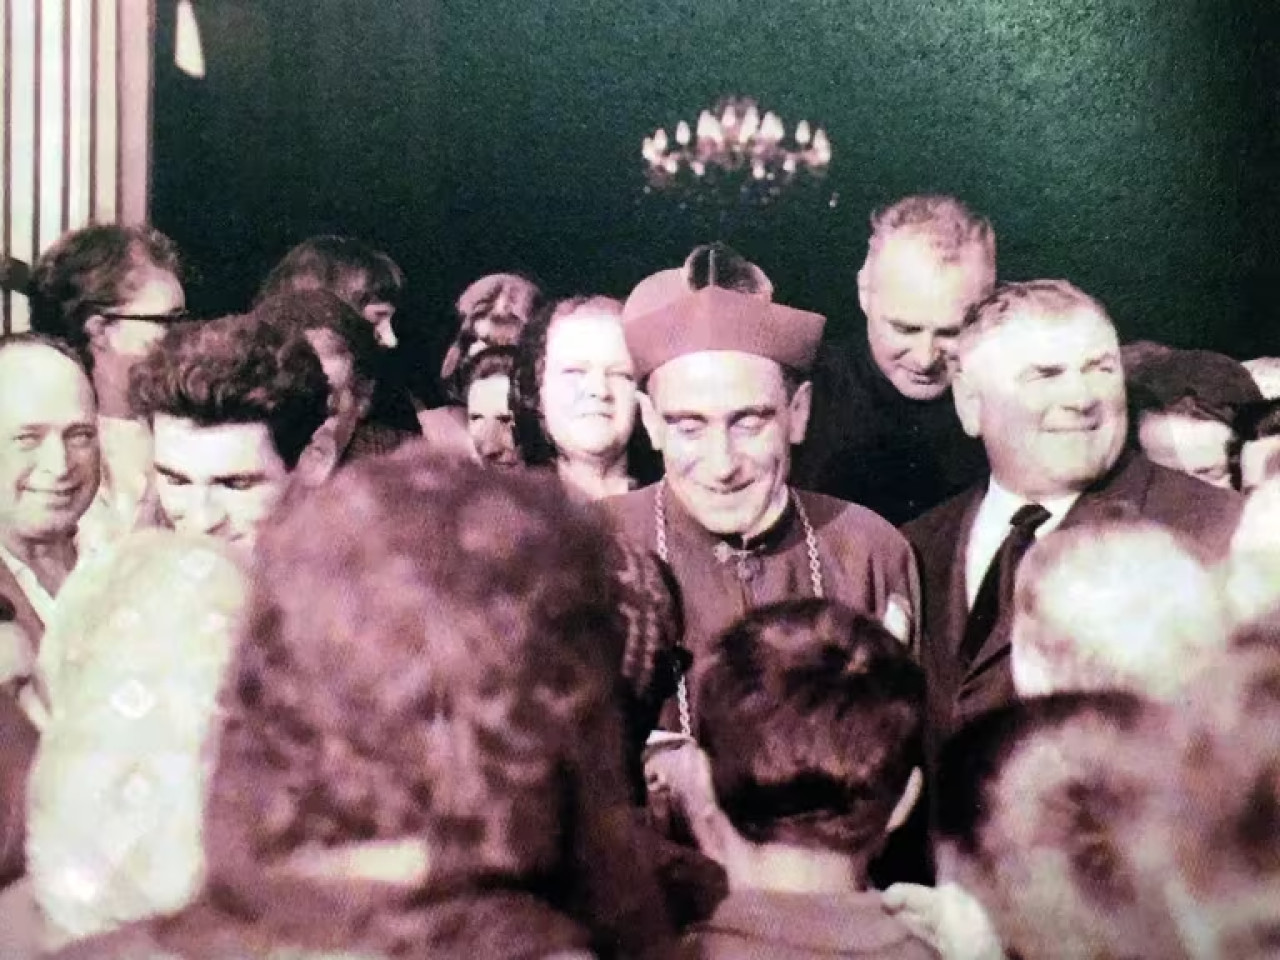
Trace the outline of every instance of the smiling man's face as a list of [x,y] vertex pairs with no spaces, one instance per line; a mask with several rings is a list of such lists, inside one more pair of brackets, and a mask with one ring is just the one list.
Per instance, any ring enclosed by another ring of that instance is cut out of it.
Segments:
[[867,331],[871,355],[883,375],[906,398],[925,402],[943,396],[950,383],[949,362],[970,305],[988,295],[995,281],[994,265],[987,251],[979,245],[961,252],[949,263],[923,238],[904,232],[891,236],[871,252],[858,278],[860,304],[868,320]]
[[964,359],[956,387],[957,409],[967,432],[982,439],[995,478],[1004,488],[1028,498],[1047,498],[1081,491],[1112,468],[1124,445],[1127,427],[1126,395],[1117,338],[1110,321],[1093,310],[1079,309],[1064,314],[1013,316],[981,338]]
[[733,351],[707,351],[683,355],[665,364],[650,377],[648,399],[644,404],[645,424],[655,447],[662,451],[668,485],[683,507],[706,529],[714,534],[750,536],[763,532],[786,504],[791,445],[802,441],[809,416],[809,384],[803,384],[789,397],[781,366],[765,357]]
[[0,353],[0,526],[5,534],[29,541],[72,536],[98,490],[100,472],[100,454],[94,396],[89,380],[76,363],[53,348],[38,344],[10,346]]

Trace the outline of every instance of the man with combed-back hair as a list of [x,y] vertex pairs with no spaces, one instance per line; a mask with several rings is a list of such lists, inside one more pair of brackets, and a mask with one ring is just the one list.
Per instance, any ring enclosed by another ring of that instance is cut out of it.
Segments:
[[1152,463],[1139,453],[1126,449],[1127,419],[1125,384],[1116,332],[1104,307],[1095,299],[1062,279],[1006,284],[972,309],[970,321],[957,342],[958,365],[953,387],[957,411],[966,431],[984,442],[991,478],[941,505],[903,528],[920,558],[924,593],[924,639],[922,657],[930,688],[930,735],[935,746],[969,717],[1013,699],[1009,636],[1013,577],[1022,554],[1036,540],[1059,528],[1090,527],[1120,519],[1145,520],[1181,533],[1206,561],[1223,557],[1240,511],[1240,497]]
[[952,196],[915,194],[872,214],[868,254],[858,276],[859,303],[866,318],[866,340],[855,344],[826,342],[814,380],[814,424],[797,458],[796,475],[800,486],[864,505],[898,525],[908,521],[982,476],[981,448],[960,429],[951,401],[949,359],[969,306],[990,292],[996,279],[995,239],[991,224]]
[[725,865],[732,894],[693,935],[702,956],[719,960],[847,956],[923,960],[937,955],[884,909],[868,878],[869,864],[917,800],[925,697],[923,674],[900,643],[873,619],[819,599],[804,599],[755,611],[718,640],[698,677],[699,740],[710,760],[708,772],[723,819],[712,809],[695,824],[695,833]]
[[135,370],[132,386],[133,403],[154,429],[158,500],[165,519],[178,530],[213,535],[251,550],[258,527],[295,478],[312,487],[327,478],[339,456],[332,436],[323,428],[327,420],[330,386],[318,355],[302,333],[247,315],[226,317],[197,326],[173,329]]

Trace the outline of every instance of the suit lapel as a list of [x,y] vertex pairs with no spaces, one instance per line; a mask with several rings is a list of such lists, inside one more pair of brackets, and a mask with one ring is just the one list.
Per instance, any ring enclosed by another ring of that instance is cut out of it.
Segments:
[[[1108,473],[1082,494],[1072,506],[1057,529],[1108,523],[1138,517],[1149,485],[1150,467],[1146,461],[1126,451]],[[966,682],[986,672],[1008,653],[1011,633],[1012,610],[1004,611],[982,647],[978,652],[966,676]]]
[[1058,529],[1080,526],[1111,523],[1141,517],[1151,479],[1151,463],[1127,450],[1111,470],[1080,496],[1066,516]]
[[950,579],[947,592],[947,608],[944,622],[946,631],[946,648],[953,658],[958,658],[968,618],[968,607],[966,574],[968,545],[979,508],[985,496],[986,485],[976,489],[964,505],[957,528],[949,564],[950,570]]

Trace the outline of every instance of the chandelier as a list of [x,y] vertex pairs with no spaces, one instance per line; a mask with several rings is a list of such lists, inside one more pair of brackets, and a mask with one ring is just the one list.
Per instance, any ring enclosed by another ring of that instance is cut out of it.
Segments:
[[662,127],[643,140],[641,149],[648,186],[645,192],[677,190],[684,192],[704,186],[720,194],[727,186],[739,199],[767,204],[798,178],[819,179],[825,174],[833,153],[827,132],[801,119],[789,135],[783,120],[772,110],[762,113],[754,98],[730,97],[701,112],[693,129],[682,119],[670,137]]

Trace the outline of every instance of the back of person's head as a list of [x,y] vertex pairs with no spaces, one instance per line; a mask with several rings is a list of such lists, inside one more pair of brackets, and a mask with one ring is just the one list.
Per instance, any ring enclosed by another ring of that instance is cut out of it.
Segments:
[[89,357],[87,323],[93,314],[128,302],[151,272],[169,273],[181,281],[182,267],[177,249],[169,238],[152,227],[144,225],[96,224],[67,233],[41,255],[34,267],[32,281],[33,295],[32,330],[67,342],[87,364]]
[[1226,601],[1233,628],[1238,631],[1268,623],[1280,624],[1280,476],[1267,479],[1251,491],[1245,501],[1224,565]]
[[776,605],[752,613],[718,639],[697,683],[698,740],[710,758],[715,794],[728,820],[745,839],[758,843],[776,843],[853,855],[873,854],[883,841],[893,815],[919,762],[924,714],[924,677],[906,649],[874,619],[825,601],[805,600]]
[[150,420],[162,415],[207,427],[229,424],[265,423],[277,453],[289,469],[294,468],[328,415],[329,384],[318,356],[304,336],[249,314],[228,316],[201,324],[174,328],[134,370],[131,386],[131,403],[140,416]]
[[938,785],[936,841],[943,880],[960,884],[984,905],[1009,955],[1028,960],[1092,960],[1097,957],[1174,958],[1186,956],[1163,892],[1164,872],[1149,860],[1148,840],[1159,821],[1162,769],[1172,762],[1176,749],[1169,735],[1166,712],[1124,693],[1080,693],[1028,699],[977,718],[943,747]]
[[1196,958],[1255,960],[1275,956],[1280,934],[1280,753],[1274,733],[1280,720],[1280,654],[1274,646],[1239,649],[1188,705],[1179,719],[1180,752],[1176,763],[1167,766],[1160,833],[1151,837],[1150,846],[1162,855],[1167,899]]
[[1135,521],[1057,531],[1036,544],[1019,567],[1015,591],[1012,636],[1012,667],[1015,686],[1022,697],[1072,690],[1127,689],[1161,700],[1176,699],[1227,646],[1230,625],[1217,578],[1173,532],[1153,524]]
[[380,348],[373,329],[352,306],[327,289],[282,292],[260,300],[253,309],[252,315],[268,323],[305,334],[327,334],[335,339],[342,350],[351,358],[353,381],[363,385],[365,390],[371,391],[378,378],[380,366]]
[[456,375],[463,360],[473,353],[490,346],[515,346],[524,327],[542,306],[543,294],[533,281],[519,274],[501,273],[487,275],[475,281],[464,290],[455,304],[459,324],[458,331],[444,358],[441,370],[441,381],[453,402],[462,403],[465,398],[459,396]]
[[406,281],[402,270],[389,256],[360,239],[333,235],[319,235],[307,239],[292,248],[268,275],[259,292],[257,303],[281,293],[325,289],[360,311],[371,304],[383,302],[397,307]]
[[42,644],[40,664],[51,700],[51,714],[43,732],[29,787],[28,868],[35,899],[47,923],[51,943],[88,936],[136,919],[181,908],[199,889],[203,876],[204,793],[216,738],[216,704],[247,595],[246,575],[237,560],[216,540],[164,530],[144,530],[131,535],[106,552],[85,559],[65,582]]
[[[225,728],[211,791],[209,822],[212,890],[228,902],[257,902],[263,876],[299,850],[408,839],[424,842],[430,863],[426,886],[438,896],[480,893],[496,884],[552,900],[573,898],[627,852],[599,843],[628,799],[616,688],[625,632],[608,538],[586,515],[567,504],[555,480],[483,471],[475,465],[439,462],[420,449],[406,448],[391,456],[359,461],[321,488],[283,508],[260,534],[250,615],[227,691]],[[431,955],[427,934],[412,956]],[[586,895],[599,915],[610,909]],[[647,880],[633,871],[636,890]]]

